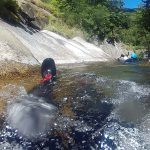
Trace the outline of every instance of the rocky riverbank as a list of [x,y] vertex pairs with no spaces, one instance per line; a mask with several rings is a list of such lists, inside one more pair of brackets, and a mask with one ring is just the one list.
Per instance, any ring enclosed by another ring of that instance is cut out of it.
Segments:
[[[30,66],[40,65],[44,59],[49,57],[53,58],[56,62],[56,64],[71,64],[76,63],[99,62],[107,62],[115,60],[122,51],[121,50],[119,54],[119,49],[114,46],[108,45],[103,45],[102,48],[99,47],[87,42],[80,37],[76,37],[72,39],[68,39],[62,36],[52,32],[46,30],[38,31],[34,31],[30,29],[26,30],[19,26],[14,26],[7,23],[1,20],[0,21],[0,56],[1,54],[0,60],[1,64],[0,66],[1,70],[0,75],[1,78],[5,78],[9,76],[23,75],[24,73],[30,71]],[[109,51],[114,51],[112,56],[106,50],[107,46],[111,50]],[[115,49],[117,49],[117,55],[115,55]],[[106,52],[103,51],[104,47]]]

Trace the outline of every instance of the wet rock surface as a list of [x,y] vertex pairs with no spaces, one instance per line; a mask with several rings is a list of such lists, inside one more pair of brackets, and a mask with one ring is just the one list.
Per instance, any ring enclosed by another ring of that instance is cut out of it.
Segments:
[[18,26],[13,26],[7,23],[0,20],[0,28],[3,30],[0,30],[0,41],[1,49],[0,47],[1,56],[0,61],[6,61],[4,60],[14,61],[22,63],[29,64],[33,65],[41,63],[45,58],[49,57],[53,58],[56,62],[56,64],[77,63],[91,62],[100,61],[107,61],[112,60],[110,56],[101,49],[89,43],[78,37],[75,38],[71,40],[72,39],[67,39],[55,33],[48,31],[45,30],[37,32],[27,27],[27,28],[22,27]]

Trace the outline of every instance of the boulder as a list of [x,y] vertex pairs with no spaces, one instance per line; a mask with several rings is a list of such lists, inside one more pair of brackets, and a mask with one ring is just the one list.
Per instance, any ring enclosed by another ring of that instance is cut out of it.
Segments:
[[18,0],[18,3],[21,9],[21,10],[20,14],[19,14],[22,21],[27,25],[40,30],[44,28],[46,24],[48,24],[49,21],[49,17],[50,13],[40,7],[39,7],[32,2],[28,1],[20,0],[22,1]]

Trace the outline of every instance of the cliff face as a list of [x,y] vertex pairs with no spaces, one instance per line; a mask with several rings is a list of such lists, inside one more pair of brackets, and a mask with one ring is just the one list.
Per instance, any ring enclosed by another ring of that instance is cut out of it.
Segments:
[[0,52],[2,57],[0,59],[1,61],[6,59],[28,64],[37,64],[42,62],[44,58],[50,57],[54,58],[56,62],[56,63],[60,64],[61,63],[78,63],[82,62],[99,61],[106,61],[110,60],[110,56],[107,54],[101,49],[87,42],[80,38],[68,39],[65,38],[55,33],[48,31],[44,30],[37,32],[34,31],[29,29],[28,30],[24,30],[24,28],[16,27],[10,25],[2,21],[0,21],[0,46],[1,44]]
[[105,41],[101,46],[100,44],[100,48],[106,53],[109,54],[112,58],[116,59],[120,57],[122,53],[123,54],[129,54],[127,53],[131,51],[128,51],[123,43],[115,43],[115,45],[109,44]]
[[3,61],[10,60],[18,62],[20,62],[28,64],[37,64],[37,62],[30,51],[27,48],[16,36],[12,28],[16,28],[12,26],[12,27],[6,23],[5,23],[2,21],[0,21],[0,56],[1,54],[0,60]]

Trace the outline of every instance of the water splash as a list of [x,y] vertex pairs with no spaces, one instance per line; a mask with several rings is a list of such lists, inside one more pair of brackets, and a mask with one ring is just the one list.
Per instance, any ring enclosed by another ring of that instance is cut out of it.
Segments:
[[36,137],[42,133],[44,133],[49,130],[50,130],[50,128],[53,124],[54,118],[55,120],[57,110],[56,107],[50,104],[46,103],[45,102],[43,99],[35,97],[36,96],[31,95],[27,95],[25,96],[21,96],[16,99],[15,102],[14,102],[8,106],[7,112],[8,116],[7,117],[7,121],[13,128],[17,129],[19,133],[23,134],[24,136],[31,137]]

